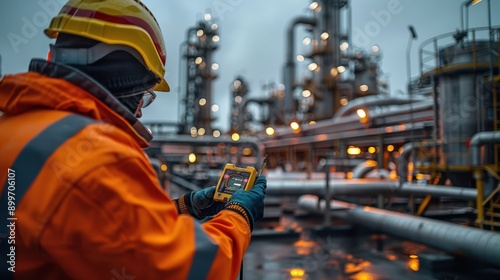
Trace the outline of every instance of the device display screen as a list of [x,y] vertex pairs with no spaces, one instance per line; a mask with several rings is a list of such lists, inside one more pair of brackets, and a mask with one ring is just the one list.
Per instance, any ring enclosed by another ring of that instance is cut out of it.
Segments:
[[248,182],[250,175],[250,173],[231,170],[226,170],[220,186],[219,191],[220,192],[232,195],[236,190],[241,189],[245,189],[246,185]]

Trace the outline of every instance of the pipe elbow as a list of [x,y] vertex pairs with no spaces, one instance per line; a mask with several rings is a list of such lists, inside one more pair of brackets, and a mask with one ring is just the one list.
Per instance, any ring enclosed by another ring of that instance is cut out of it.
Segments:
[[480,149],[483,144],[489,144],[493,143],[495,144],[500,143],[500,131],[484,131],[486,132],[481,132],[477,133],[472,137],[470,142],[471,156],[471,162],[472,166],[477,166],[481,165],[481,156]]

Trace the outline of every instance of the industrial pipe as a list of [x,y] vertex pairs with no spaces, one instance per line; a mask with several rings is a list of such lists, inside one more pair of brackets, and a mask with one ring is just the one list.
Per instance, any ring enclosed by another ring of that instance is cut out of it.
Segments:
[[161,145],[164,144],[176,144],[196,146],[208,146],[206,145],[216,146],[222,143],[230,145],[238,146],[247,145],[253,148],[257,162],[261,162],[261,157],[263,149],[262,145],[258,143],[256,139],[246,137],[241,139],[236,142],[231,139],[227,137],[215,137],[206,135],[199,137],[194,138],[190,136],[186,135],[155,135],[153,141]]
[[377,169],[377,162],[373,160],[367,160],[357,165],[356,166],[352,171],[352,178],[356,179],[367,178],[366,176],[371,172],[376,176],[369,177],[372,178],[376,178],[385,179],[389,178],[390,174],[388,170],[382,169]]
[[378,95],[369,96],[357,98],[353,100],[349,101],[347,105],[340,107],[332,119],[337,119],[352,113],[356,111],[357,109],[364,108],[372,106],[395,105],[401,105],[408,104],[412,102],[415,102],[428,100],[429,99],[422,96],[415,97],[414,96],[412,100],[408,98],[394,97],[390,97]]
[[293,104],[293,91],[295,84],[295,65],[294,58],[295,60],[294,48],[295,40],[294,31],[294,27],[300,24],[304,24],[312,26],[316,26],[316,18],[300,17],[294,19],[292,23],[289,27],[287,33],[287,49],[286,62],[284,74],[285,92],[284,105],[285,121],[289,121],[289,117],[291,116],[294,111]]
[[[394,212],[380,209],[352,204],[339,201],[333,201],[331,208],[343,208],[347,211],[338,212],[334,213],[343,220],[365,226],[374,230],[385,232],[392,235],[424,244],[461,256],[465,256],[500,268],[500,234],[492,232],[441,221]],[[318,198],[313,196],[305,196],[300,198],[299,203],[299,207],[314,211],[319,209],[324,209],[325,205],[318,205]]]
[[407,178],[408,174],[408,165],[409,159],[413,151],[419,148],[433,147],[434,146],[438,145],[438,143],[432,142],[420,142],[418,143],[414,142],[410,142],[405,144],[402,148],[403,150],[398,160],[398,174],[402,182],[405,182]]
[[[470,143],[471,155],[471,163],[473,167],[477,167],[483,164],[482,163],[481,148],[483,144],[496,144],[500,143],[500,131],[488,131],[486,132],[480,132],[475,134],[472,138]],[[485,189],[484,191],[484,175],[482,170],[477,169],[473,172],[476,183],[477,195],[476,203],[478,211],[477,218],[477,223],[482,223],[484,219],[484,210],[483,206]]]
[[[383,180],[355,179],[334,179],[329,182],[332,195],[345,194],[360,194],[364,195],[368,193],[391,192],[395,191],[399,187],[399,182],[395,181]],[[266,194],[273,195],[302,195],[307,194],[324,195],[325,191],[325,179],[317,179],[313,180],[301,179],[297,179],[289,181],[285,181],[281,179],[277,180],[268,176]]]
[[401,182],[405,182],[407,180],[408,172],[408,168],[409,158],[412,153],[418,146],[417,144],[413,142],[409,142],[409,143],[404,144],[402,148],[403,150],[400,155],[398,159],[398,174],[400,178]]
[[404,194],[422,195],[423,196],[427,195],[449,197],[468,200],[471,201],[475,200],[477,195],[477,190],[473,188],[468,188],[453,186],[429,185],[423,185],[408,183],[403,183],[401,188],[398,189],[398,192]]
[[[476,189],[453,186],[426,185],[407,183],[400,184],[400,181],[388,180],[358,179],[332,179],[329,184],[331,195],[342,195],[365,196],[376,194],[390,194],[394,193],[407,194],[424,195],[441,196],[461,199],[475,201],[477,194]],[[268,177],[266,194],[279,196],[286,195],[294,195],[298,196],[306,194],[312,194],[322,196],[325,194],[325,179],[319,179],[309,180],[297,178],[289,181],[284,180],[281,178],[276,178]]]
[[480,132],[475,134],[472,138],[470,143],[471,155],[471,160],[472,166],[480,166],[482,163],[481,157],[481,153],[480,149],[483,144],[500,144],[500,131],[488,131],[484,132]]

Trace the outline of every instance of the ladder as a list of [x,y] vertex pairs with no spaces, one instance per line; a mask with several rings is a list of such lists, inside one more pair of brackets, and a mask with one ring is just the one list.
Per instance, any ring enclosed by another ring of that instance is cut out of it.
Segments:
[[484,229],[488,229],[496,232],[500,232],[500,182],[496,188],[488,197],[484,200],[483,205],[485,212],[485,217],[482,223]]
[[[490,82],[492,88],[493,104],[493,111],[494,115],[493,124],[493,130],[496,131],[500,131],[500,96],[499,98],[500,91],[497,89],[499,84],[497,80],[500,76],[497,76],[494,80]],[[495,152],[494,157],[496,168],[498,171],[500,160],[500,144],[495,144],[494,149]]]
[[[500,180],[496,187],[483,202],[485,217],[482,223],[484,228],[494,231],[500,232]],[[488,83],[491,85],[491,91],[493,98],[494,125],[493,129],[496,131],[500,131],[500,97],[498,96],[500,93],[499,86],[500,88],[500,74]],[[487,170],[492,174],[497,174],[496,171],[499,170],[500,156],[500,144],[495,144],[494,148],[495,154],[494,170]]]

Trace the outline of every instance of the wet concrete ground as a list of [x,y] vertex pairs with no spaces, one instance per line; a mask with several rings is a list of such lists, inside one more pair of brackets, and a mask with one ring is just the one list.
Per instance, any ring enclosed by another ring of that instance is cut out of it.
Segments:
[[[388,280],[500,280],[500,270],[475,263],[465,257],[461,258],[411,241],[399,239],[382,233],[370,232],[360,226],[347,224],[333,218],[329,227],[324,228],[324,218],[319,215],[297,215],[297,207],[293,202],[280,198],[275,201],[266,198],[265,218],[256,224],[251,241],[243,262],[243,279],[248,280]],[[185,192],[172,188],[169,195],[176,197]],[[452,222],[463,223],[469,218],[458,217]]]
[[303,218],[298,220],[290,216],[285,216],[276,221],[260,222],[260,229],[256,229],[243,263],[244,270],[243,279],[250,280],[283,280],[287,279],[300,280],[310,279],[319,280],[327,279],[350,280],[383,280],[420,279],[424,280],[439,279],[445,280],[500,279],[500,270],[483,266],[461,258],[428,247],[424,245],[391,237],[380,233],[369,232],[360,227],[348,225],[334,221],[332,226],[327,228],[321,226],[322,220],[314,217]]

